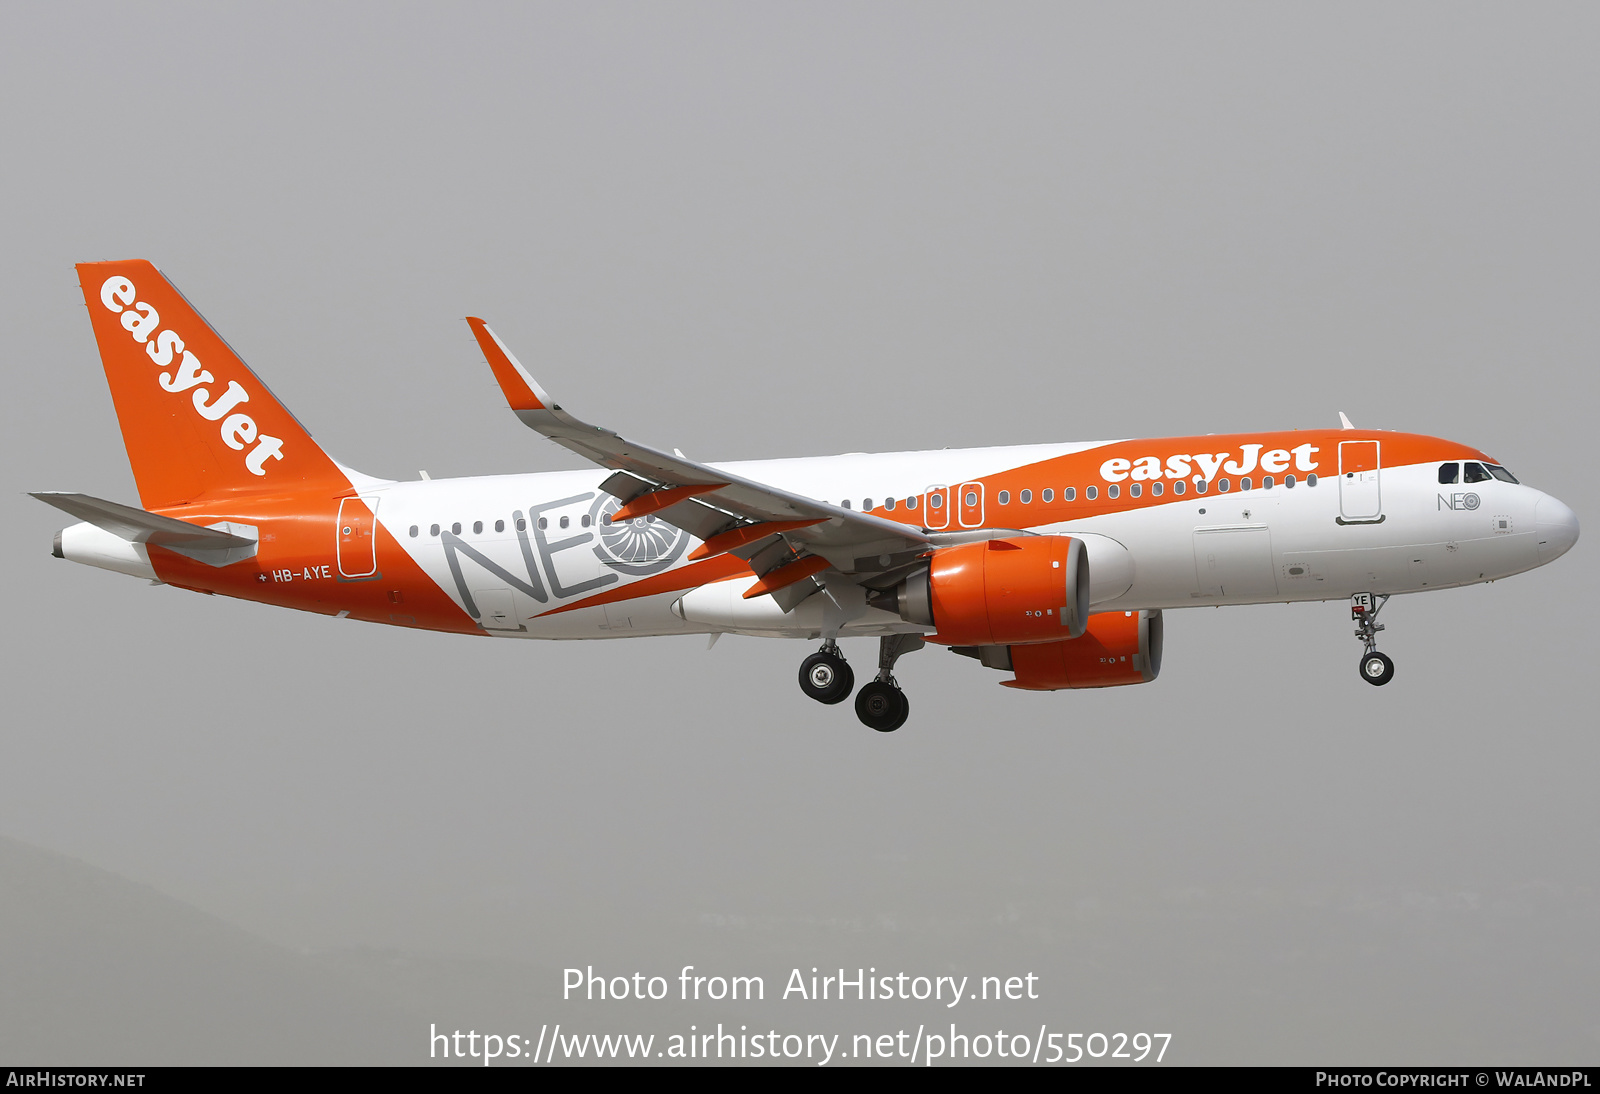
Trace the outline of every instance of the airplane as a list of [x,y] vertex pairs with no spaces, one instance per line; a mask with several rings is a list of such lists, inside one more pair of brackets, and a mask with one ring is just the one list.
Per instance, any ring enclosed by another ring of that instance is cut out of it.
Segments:
[[[54,535],[53,556],[177,587],[375,623],[489,637],[599,639],[698,633],[786,637],[821,643],[799,666],[802,692],[824,705],[850,698],[862,724],[887,733],[905,724],[910,705],[892,673],[899,658],[932,642],[1010,676],[1001,683],[1024,691],[1108,687],[1153,682],[1163,664],[1163,611],[1185,607],[1349,599],[1363,681],[1387,685],[1395,666],[1377,647],[1378,615],[1391,596],[1489,582],[1546,564],[1572,548],[1580,532],[1574,511],[1474,447],[1434,437],[1358,428],[1340,411],[1340,428],[833,456],[708,464],[639,443],[579,419],[554,401],[480,317],[466,320],[511,409],[524,425],[595,464],[595,469],[402,482],[366,476],[330,458],[160,270],[144,260],[78,264],[77,269],[141,502],[137,507],[70,492],[32,495],[81,520]],[[838,641],[863,636],[879,638],[877,674],[858,691]]]

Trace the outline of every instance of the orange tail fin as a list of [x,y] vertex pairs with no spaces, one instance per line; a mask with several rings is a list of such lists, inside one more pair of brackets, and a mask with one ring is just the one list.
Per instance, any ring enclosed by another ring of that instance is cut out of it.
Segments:
[[150,262],[134,260],[78,264],[77,269],[143,507],[155,510],[237,493],[327,488],[337,493],[350,489],[349,479],[178,290]]

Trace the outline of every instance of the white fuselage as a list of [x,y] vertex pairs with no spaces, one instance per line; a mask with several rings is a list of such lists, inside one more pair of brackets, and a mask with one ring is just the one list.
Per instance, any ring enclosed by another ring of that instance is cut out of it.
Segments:
[[[1493,580],[1540,566],[1572,545],[1559,531],[1573,516],[1562,503],[1526,485],[1495,481],[1440,486],[1435,463],[1383,468],[1381,484],[1373,483],[1360,521],[1340,521],[1352,504],[1337,473],[1289,486],[1197,493],[1145,508],[1040,523],[1042,506],[978,495],[978,511],[944,516],[947,528],[984,527],[1081,536],[1088,546],[1095,609],[1127,610],[1346,598],[1357,592],[1406,593]],[[767,596],[745,602],[739,595],[754,579],[749,574],[568,611],[555,611],[608,589],[683,567],[694,538],[663,525],[650,540],[605,544],[600,517],[605,471],[576,471],[412,482],[368,482],[359,492],[375,508],[377,519],[423,569],[464,608],[469,598],[504,605],[490,634],[563,640],[714,631],[804,638],[819,632],[822,608],[814,601],[785,614]],[[1068,444],[755,461],[713,466],[799,494],[856,508],[914,496],[1098,446]],[[845,635],[922,630],[875,608],[862,608],[844,628]],[[443,532],[452,532],[467,550],[447,548]]]

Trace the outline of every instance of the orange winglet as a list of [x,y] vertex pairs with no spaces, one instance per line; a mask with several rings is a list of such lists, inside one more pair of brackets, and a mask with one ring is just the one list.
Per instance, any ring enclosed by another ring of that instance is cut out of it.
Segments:
[[824,523],[826,518],[792,521],[769,521],[738,527],[711,537],[689,553],[688,560],[694,561],[730,551],[775,534]]
[[513,411],[542,410],[549,409],[549,398],[481,318],[468,316],[467,321]]
[[650,492],[642,495],[624,505],[610,517],[613,523],[641,517],[661,510],[689,498],[722,489],[726,484],[693,485]]
[[742,594],[745,600],[777,591],[829,568],[832,564],[826,559],[820,556],[809,556],[784,565],[768,573]]

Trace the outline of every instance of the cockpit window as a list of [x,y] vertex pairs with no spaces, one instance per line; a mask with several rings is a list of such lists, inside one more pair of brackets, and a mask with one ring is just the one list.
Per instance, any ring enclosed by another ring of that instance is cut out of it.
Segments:
[[1438,484],[1455,484],[1459,482],[1459,464],[1454,462],[1441,464],[1438,473]]
[[1492,478],[1481,464],[1474,462],[1465,462],[1464,482],[1468,483],[1476,483],[1488,481]]
[[1515,484],[1519,481],[1507,470],[1499,465],[1487,464],[1486,468],[1494,478],[1504,482]]

